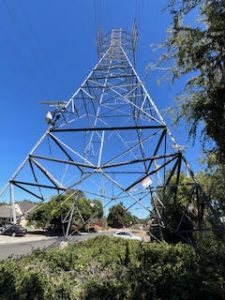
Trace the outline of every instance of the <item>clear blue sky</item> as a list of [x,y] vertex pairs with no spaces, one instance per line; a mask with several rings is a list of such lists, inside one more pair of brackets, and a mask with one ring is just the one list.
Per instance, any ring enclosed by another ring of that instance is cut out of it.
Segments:
[[[96,62],[96,27],[102,23],[105,31],[119,26],[130,30],[134,16],[136,16],[139,28],[139,41],[137,61],[137,70],[143,80],[145,75],[144,70],[149,63],[156,62],[158,54],[152,51],[150,45],[159,43],[165,39],[167,29],[170,23],[170,17],[167,12],[161,12],[166,5],[167,0],[75,0],[0,0],[0,100],[1,106],[0,129],[1,144],[0,167],[0,186],[5,183],[46,128],[45,120],[46,108],[39,103],[43,100],[67,100],[70,96],[79,86]],[[174,105],[174,97],[182,86],[182,82],[173,87],[166,83],[158,86],[156,81],[160,73],[154,72],[149,75],[146,84],[150,94],[168,122],[171,122],[165,115],[165,108]],[[189,148],[187,152],[187,156],[193,167],[197,168],[196,162],[200,155],[199,144],[194,147],[189,143]],[[178,144],[187,144],[187,129],[183,126],[178,129],[171,128],[178,142]]]

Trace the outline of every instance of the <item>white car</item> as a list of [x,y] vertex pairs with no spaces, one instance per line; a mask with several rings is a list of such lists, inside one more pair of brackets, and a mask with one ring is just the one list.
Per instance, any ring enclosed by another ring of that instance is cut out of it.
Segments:
[[114,237],[118,237],[126,239],[133,240],[143,241],[143,238],[142,238],[138,236],[134,235],[131,233],[127,231],[118,231],[114,233],[113,236]]

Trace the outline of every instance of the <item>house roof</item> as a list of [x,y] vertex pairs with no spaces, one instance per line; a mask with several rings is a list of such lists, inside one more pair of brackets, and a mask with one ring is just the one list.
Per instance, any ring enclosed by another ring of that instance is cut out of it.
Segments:
[[17,202],[17,203],[19,206],[23,214],[24,214],[31,210],[35,205],[34,203],[27,201],[19,201],[21,202]]
[[[21,213],[24,214],[31,210],[35,205],[36,204],[26,201],[20,201],[22,202],[18,202],[17,204],[19,207],[21,211],[21,212],[16,209],[16,212],[17,216],[21,215]],[[7,219],[12,217],[12,209],[10,205],[0,205],[0,218],[7,218]]]

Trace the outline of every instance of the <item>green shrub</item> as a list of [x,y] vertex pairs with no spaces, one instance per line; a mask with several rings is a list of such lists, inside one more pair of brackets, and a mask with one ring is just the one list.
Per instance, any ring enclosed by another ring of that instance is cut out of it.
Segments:
[[0,263],[0,300],[22,299],[79,299],[84,300],[93,299],[134,299],[164,300],[215,299],[225,299],[225,248],[224,243],[208,239],[200,241],[197,250],[188,245],[180,244],[174,245],[164,244],[149,244],[103,236],[100,236],[82,243],[70,246],[63,250],[55,249],[47,251],[36,251],[31,255],[25,256],[19,259],[9,259]]

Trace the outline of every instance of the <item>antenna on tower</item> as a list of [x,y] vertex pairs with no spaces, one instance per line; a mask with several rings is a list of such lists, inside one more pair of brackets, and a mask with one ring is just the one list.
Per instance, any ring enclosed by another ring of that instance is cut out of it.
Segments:
[[51,108],[55,108],[54,110],[50,111],[47,112],[46,117],[45,119],[48,125],[50,125],[54,126],[56,121],[60,119],[61,115],[66,123],[66,116],[65,118],[64,113],[66,110],[66,106],[67,102],[65,101],[41,101],[41,104],[49,106]]

